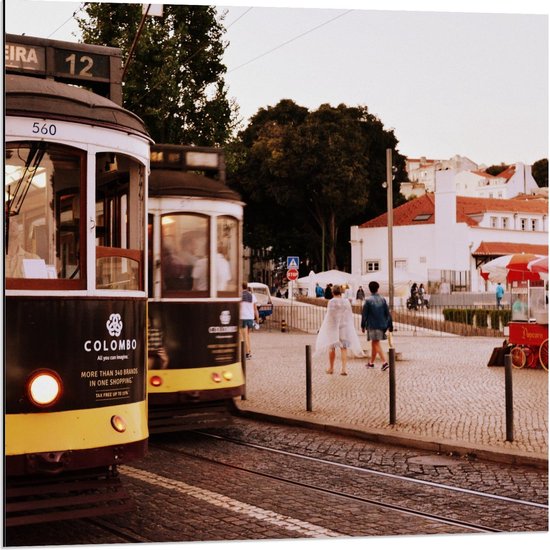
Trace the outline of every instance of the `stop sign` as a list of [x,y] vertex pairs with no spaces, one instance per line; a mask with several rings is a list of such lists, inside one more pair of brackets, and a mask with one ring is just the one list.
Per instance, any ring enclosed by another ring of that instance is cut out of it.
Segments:
[[295,268],[291,268],[290,270],[289,268],[286,275],[288,280],[293,281],[297,279],[298,277],[298,270]]

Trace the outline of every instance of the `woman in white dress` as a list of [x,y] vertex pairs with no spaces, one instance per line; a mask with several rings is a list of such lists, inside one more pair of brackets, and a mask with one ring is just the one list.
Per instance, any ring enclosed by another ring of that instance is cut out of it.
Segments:
[[326,372],[333,375],[336,352],[336,348],[340,348],[342,365],[340,375],[347,375],[347,364],[348,352],[356,356],[360,357],[364,355],[357,332],[354,325],[353,314],[350,302],[342,297],[342,290],[337,284],[333,288],[333,298],[327,303],[327,311],[316,340],[315,355],[319,355],[324,352],[328,351],[329,357],[329,367]]

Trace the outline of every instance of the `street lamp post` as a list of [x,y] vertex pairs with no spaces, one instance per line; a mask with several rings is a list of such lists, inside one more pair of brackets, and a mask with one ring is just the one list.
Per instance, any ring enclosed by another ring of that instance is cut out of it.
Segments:
[[392,188],[393,178],[392,155],[392,149],[386,149],[386,175],[387,197],[387,208],[388,230],[388,267],[389,305],[390,311],[393,311],[394,303],[394,285],[393,262],[393,195]]

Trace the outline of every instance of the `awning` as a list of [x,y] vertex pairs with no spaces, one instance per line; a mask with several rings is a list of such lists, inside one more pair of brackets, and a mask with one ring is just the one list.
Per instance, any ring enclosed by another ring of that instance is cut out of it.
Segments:
[[472,254],[476,261],[476,267],[479,267],[483,264],[497,257],[514,254],[529,253],[543,255],[548,255],[548,245],[527,244],[523,243],[497,242],[490,242],[482,241],[477,248]]

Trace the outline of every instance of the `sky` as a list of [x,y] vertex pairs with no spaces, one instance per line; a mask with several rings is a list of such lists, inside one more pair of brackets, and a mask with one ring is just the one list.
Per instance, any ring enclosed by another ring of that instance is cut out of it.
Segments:
[[[224,38],[228,43],[224,58],[229,96],[235,99],[244,123],[261,108],[275,105],[282,99],[290,99],[314,111],[322,104],[364,105],[396,134],[399,152],[407,157],[445,159],[459,154],[484,165],[519,162],[530,164],[548,156],[548,9],[545,2],[534,0],[492,2],[483,0],[444,3],[446,11],[439,11],[441,2],[374,0],[353,1],[307,0],[292,2],[255,0],[216,6],[227,30]],[[78,27],[72,17],[82,3],[44,0],[5,0],[5,32],[72,41],[79,39]],[[213,4],[202,1],[173,0],[173,3]]]

